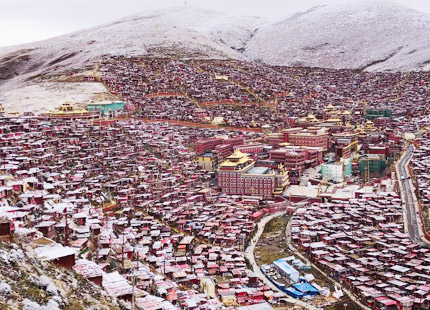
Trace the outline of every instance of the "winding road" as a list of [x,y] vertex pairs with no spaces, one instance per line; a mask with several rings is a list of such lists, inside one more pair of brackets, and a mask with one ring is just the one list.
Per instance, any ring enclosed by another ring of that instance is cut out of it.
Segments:
[[253,270],[261,280],[275,292],[281,293],[285,296],[281,299],[286,301],[295,305],[300,305],[306,309],[313,310],[319,310],[315,307],[300,300],[291,297],[280,290],[261,272],[260,268],[256,262],[254,254],[255,247],[258,241],[262,234],[267,223],[274,218],[279,217],[285,214],[287,212],[283,211],[284,212],[278,212],[268,216],[264,217],[258,224],[258,229],[250,244],[245,252],[245,256],[248,260],[252,266]]

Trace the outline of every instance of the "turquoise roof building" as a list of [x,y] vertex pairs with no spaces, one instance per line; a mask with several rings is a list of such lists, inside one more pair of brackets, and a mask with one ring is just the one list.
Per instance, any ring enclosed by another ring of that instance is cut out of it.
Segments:
[[87,110],[91,112],[98,111],[103,115],[108,115],[112,112],[111,111],[115,112],[123,110],[125,110],[125,103],[121,101],[103,101],[105,102],[91,103],[87,105]]

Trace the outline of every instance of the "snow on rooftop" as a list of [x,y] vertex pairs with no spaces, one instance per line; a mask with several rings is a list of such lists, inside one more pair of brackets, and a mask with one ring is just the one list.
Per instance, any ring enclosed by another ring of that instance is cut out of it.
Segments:
[[103,273],[102,285],[109,295],[117,297],[120,296],[127,295],[131,294],[133,289],[131,285],[129,284],[125,278],[124,278],[116,271],[117,272],[109,273]]
[[103,272],[100,266],[95,263],[96,262],[85,260],[87,259],[79,259],[81,260],[77,260],[75,265],[73,268],[74,270],[86,278],[92,278],[102,276]]
[[76,250],[70,247],[64,247],[60,244],[54,243],[56,244],[46,246],[42,246],[35,249],[35,250],[37,257],[43,261],[48,260],[48,261],[57,259],[63,257],[76,254]]

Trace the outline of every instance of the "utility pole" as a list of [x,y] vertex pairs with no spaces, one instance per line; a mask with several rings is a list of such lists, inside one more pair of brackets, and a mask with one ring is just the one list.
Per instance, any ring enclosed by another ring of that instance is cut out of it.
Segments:
[[95,236],[96,238],[95,243],[96,241],[96,261],[98,265],[99,263],[99,234]]
[[[133,266],[133,270],[132,287],[132,301],[131,310],[134,310],[135,306],[135,294],[136,278],[136,268],[137,267]],[[139,263],[138,261],[137,259],[137,263]]]
[[69,236],[68,225],[68,215],[67,206],[65,209],[65,227],[64,231],[65,235],[65,242],[64,242],[67,247],[68,243]]
[[124,248],[125,238],[124,229],[122,232],[123,237],[122,240],[122,268],[124,271]]

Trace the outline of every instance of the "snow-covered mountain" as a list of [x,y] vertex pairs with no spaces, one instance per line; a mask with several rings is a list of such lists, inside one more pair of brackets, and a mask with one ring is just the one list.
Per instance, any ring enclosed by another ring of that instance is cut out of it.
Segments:
[[389,70],[430,70],[430,15],[409,8],[390,1],[352,1],[318,6],[304,12],[298,13],[280,21],[266,25],[260,29],[247,45],[245,54],[252,59],[258,59],[269,64],[307,66],[337,68],[358,68],[372,71]]
[[187,6],[183,6],[133,15],[108,24],[83,30],[38,42],[0,49],[0,88],[3,79],[3,88],[9,88],[38,75],[62,70],[66,68],[79,68],[90,64],[99,59],[104,55],[153,55],[204,58],[223,58],[246,59],[243,55],[239,52],[251,37],[257,28],[264,24],[266,20],[256,17],[233,17],[217,12]]
[[124,55],[152,55],[197,58],[226,58],[255,60],[274,65],[291,65],[372,70],[430,70],[430,15],[422,13],[389,1],[350,1],[346,2],[319,6],[274,22],[255,17],[238,17],[207,10],[184,6],[149,12],[130,16],[108,24],[75,32],[43,41],[0,49],[0,92],[20,86],[40,75],[90,65],[105,55],[113,54]]

